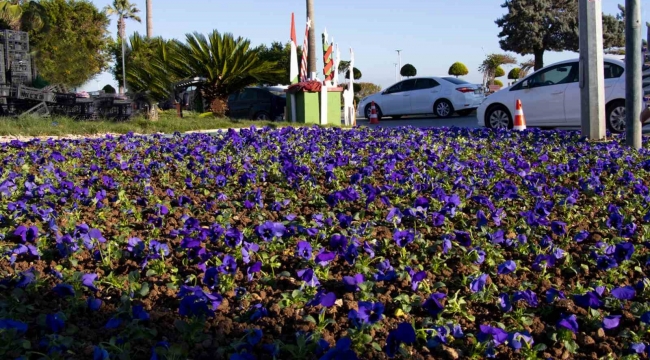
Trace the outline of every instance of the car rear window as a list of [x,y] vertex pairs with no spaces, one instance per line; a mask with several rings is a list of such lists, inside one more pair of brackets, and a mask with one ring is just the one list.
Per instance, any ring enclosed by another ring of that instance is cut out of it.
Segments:
[[450,77],[444,77],[443,79],[452,83],[455,84],[459,85],[464,84],[470,84],[470,83],[464,80],[456,78]]

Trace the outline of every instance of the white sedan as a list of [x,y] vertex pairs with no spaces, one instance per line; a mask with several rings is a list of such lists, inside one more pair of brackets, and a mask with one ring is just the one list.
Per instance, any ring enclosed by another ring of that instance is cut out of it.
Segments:
[[[487,97],[477,110],[478,125],[493,128],[512,128],[517,99],[521,100],[527,126],[540,127],[576,127],[581,125],[581,102],[579,82],[579,59],[574,59],[556,63],[541,69],[519,81],[510,87],[506,87]],[[604,58],[606,124],[609,130],[614,133],[621,133],[625,131],[625,62],[612,58]]]
[[463,80],[452,77],[418,77],[404,80],[393,85],[383,91],[364,98],[359,103],[357,116],[370,118],[371,105],[374,100],[378,118],[389,115],[396,120],[405,115],[434,114],[439,117],[449,117],[456,112],[462,116],[468,115],[477,108],[484,98],[483,88],[479,85],[469,83]]

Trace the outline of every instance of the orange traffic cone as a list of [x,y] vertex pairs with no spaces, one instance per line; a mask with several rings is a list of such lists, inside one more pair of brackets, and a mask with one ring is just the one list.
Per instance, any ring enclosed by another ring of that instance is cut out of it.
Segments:
[[526,130],[526,123],[524,114],[521,101],[522,100],[518,99],[516,101],[516,106],[514,123],[513,130],[521,131]]
[[377,116],[376,109],[374,101],[371,104],[371,113],[369,121],[370,119],[370,124],[379,124],[378,118]]

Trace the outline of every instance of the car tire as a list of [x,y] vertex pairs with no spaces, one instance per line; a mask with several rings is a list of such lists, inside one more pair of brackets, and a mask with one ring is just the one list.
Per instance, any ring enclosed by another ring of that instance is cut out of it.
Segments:
[[474,111],[472,110],[461,110],[457,111],[457,114],[462,117],[465,117],[469,115]]
[[[364,113],[367,120],[370,120],[371,110],[371,105],[373,104],[367,104],[365,108]],[[381,120],[382,116],[382,113],[380,108],[376,103],[375,105],[377,117],[378,120]]]
[[271,118],[269,113],[265,111],[260,111],[256,113],[253,118],[255,120],[267,121],[271,121]]
[[616,100],[607,105],[606,110],[606,124],[608,129],[613,133],[620,134],[625,132],[626,112],[625,106],[625,102],[621,100]]
[[491,107],[486,111],[485,118],[485,123],[486,127],[494,129],[512,129],[514,125],[512,117],[509,111],[505,106],[501,105],[496,105]]
[[441,99],[441,100],[436,101],[433,107],[433,111],[436,116],[442,118],[447,118],[451,116],[454,112],[455,111],[451,102],[445,99]]

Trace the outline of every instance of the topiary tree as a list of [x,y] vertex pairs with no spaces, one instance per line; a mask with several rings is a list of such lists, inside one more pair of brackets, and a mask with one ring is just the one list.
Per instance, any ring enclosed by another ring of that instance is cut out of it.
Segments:
[[508,79],[513,80],[518,80],[520,77],[521,69],[517,67],[510,70],[510,72],[508,74]]
[[499,80],[493,80],[493,84],[496,85],[503,87],[503,82],[502,82]]
[[500,77],[505,76],[505,72],[503,68],[500,66],[496,68],[494,77],[496,78]]
[[[354,76],[354,80],[359,80],[362,76],[362,74],[360,70],[355,67],[353,70]],[[350,77],[349,69],[346,73],[345,78],[347,79],[351,78]]]
[[412,77],[417,75],[417,71],[415,67],[412,65],[410,64],[406,64],[401,68],[400,72],[401,76]]
[[116,93],[116,89],[112,86],[110,84],[106,84],[102,89],[105,93],[110,94],[114,94]]
[[456,62],[449,67],[448,75],[459,77],[457,76],[463,76],[468,74],[469,73],[468,69],[463,63],[459,62]]

